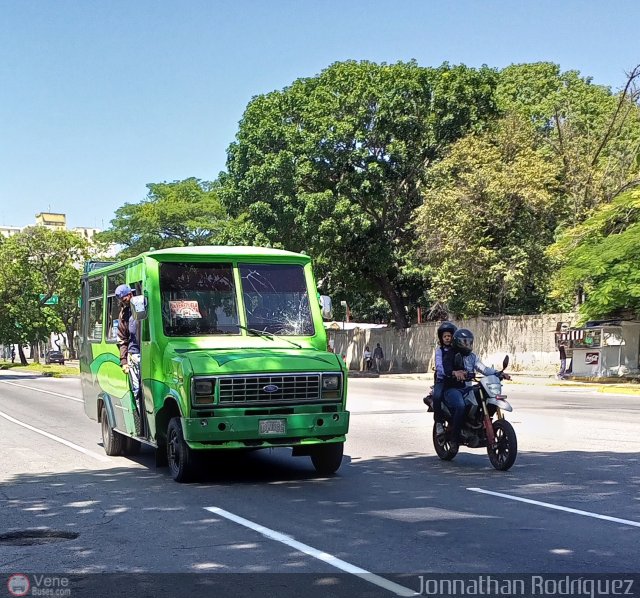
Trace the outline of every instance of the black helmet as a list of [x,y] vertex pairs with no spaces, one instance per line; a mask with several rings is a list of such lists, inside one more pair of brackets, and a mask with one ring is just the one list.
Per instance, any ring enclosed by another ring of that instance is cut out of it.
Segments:
[[457,328],[453,323],[448,321],[444,321],[437,329],[437,334],[440,344],[444,343],[442,339],[444,333],[447,332],[451,333],[452,335],[456,332]]
[[466,329],[459,329],[455,331],[453,338],[453,345],[456,350],[465,356],[469,355],[473,351],[473,347],[474,335],[470,330]]

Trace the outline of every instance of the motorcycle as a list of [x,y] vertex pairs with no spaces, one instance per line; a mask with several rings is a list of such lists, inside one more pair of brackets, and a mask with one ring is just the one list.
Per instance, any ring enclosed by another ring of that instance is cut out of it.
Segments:
[[[513,411],[502,392],[502,383],[504,372],[510,362],[507,355],[503,362],[503,369],[495,374],[478,378],[474,375],[471,379],[476,383],[462,389],[465,401],[465,418],[461,433],[461,444],[471,448],[486,448],[490,462],[495,469],[505,471],[512,467],[517,458],[517,439],[514,428],[504,417],[503,411]],[[432,435],[435,451],[440,459],[450,461],[458,454],[459,444],[452,441],[450,432],[452,419],[451,413],[443,400],[442,409],[446,420],[443,424],[445,433],[437,434],[437,424],[434,422]],[[428,396],[423,399],[429,412],[433,412],[433,387]]]

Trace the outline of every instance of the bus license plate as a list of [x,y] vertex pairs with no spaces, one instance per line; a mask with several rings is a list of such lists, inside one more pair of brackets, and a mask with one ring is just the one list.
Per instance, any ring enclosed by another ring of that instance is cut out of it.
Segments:
[[272,419],[268,420],[259,420],[259,434],[282,434],[286,433],[286,420],[282,419]]

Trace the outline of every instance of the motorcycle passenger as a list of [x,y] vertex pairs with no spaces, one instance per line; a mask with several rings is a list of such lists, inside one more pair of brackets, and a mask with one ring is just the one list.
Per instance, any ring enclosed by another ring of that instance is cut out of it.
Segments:
[[[451,435],[452,441],[460,443],[461,435],[465,414],[465,405],[464,396],[471,386],[471,382],[468,382],[473,376],[476,371],[485,376],[496,374],[500,371],[484,365],[473,351],[474,335],[469,329],[457,329],[453,335],[453,340],[452,344],[455,352],[463,356],[464,370],[453,370],[454,384],[445,391],[444,398],[445,402],[452,413],[452,426]],[[502,377],[507,380],[511,379],[510,375],[502,373]]]
[[454,350],[452,345],[453,335],[457,329],[455,325],[449,321],[445,321],[437,328],[437,333],[439,345],[436,349],[435,354],[435,378],[433,390],[433,401],[432,406],[434,414],[434,421],[436,425],[436,434],[440,435],[444,433],[444,428],[443,424],[445,420],[442,410],[442,401],[444,398],[444,393],[448,382],[453,382],[454,354]]

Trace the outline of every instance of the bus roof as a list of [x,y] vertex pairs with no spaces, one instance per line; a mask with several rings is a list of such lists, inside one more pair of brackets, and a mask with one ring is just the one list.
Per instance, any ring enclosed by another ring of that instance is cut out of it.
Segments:
[[148,251],[137,256],[109,264],[85,273],[90,275],[111,269],[115,269],[144,257],[159,258],[164,257],[180,259],[189,256],[208,257],[236,259],[240,257],[246,258],[259,257],[294,258],[298,261],[309,262],[310,256],[302,254],[279,249],[251,246],[200,246],[178,247]]

